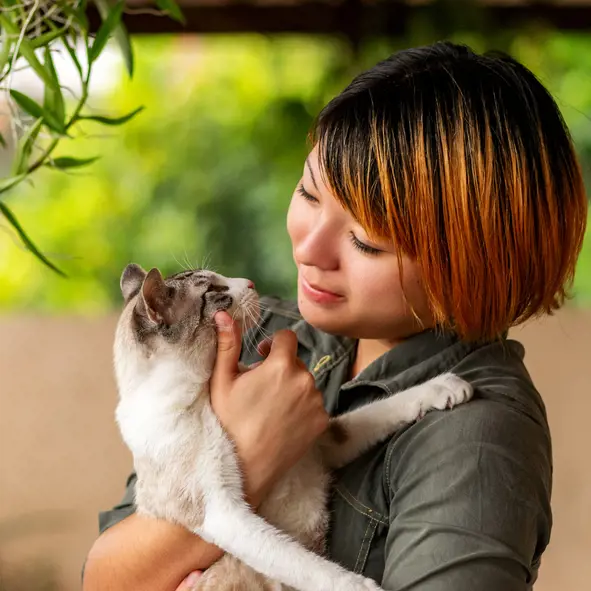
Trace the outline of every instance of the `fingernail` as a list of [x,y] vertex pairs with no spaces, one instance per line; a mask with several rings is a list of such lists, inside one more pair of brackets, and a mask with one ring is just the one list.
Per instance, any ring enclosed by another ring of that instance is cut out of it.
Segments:
[[229,317],[226,313],[222,312],[215,313],[214,319],[219,329],[227,331],[231,330],[231,321]]

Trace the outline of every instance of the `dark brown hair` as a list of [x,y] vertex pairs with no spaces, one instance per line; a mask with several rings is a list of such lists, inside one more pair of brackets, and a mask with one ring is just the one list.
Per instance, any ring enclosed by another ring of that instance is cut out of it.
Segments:
[[435,320],[440,327],[453,329],[465,339],[493,339],[514,325],[541,313],[550,313],[562,305],[574,275],[576,260],[582,245],[587,217],[587,202],[581,172],[567,128],[551,95],[528,69],[507,55],[496,53],[478,55],[466,47],[445,42],[399,52],[360,75],[320,113],[310,139],[318,145],[321,171],[335,196],[372,237],[392,239],[400,252],[417,260]]

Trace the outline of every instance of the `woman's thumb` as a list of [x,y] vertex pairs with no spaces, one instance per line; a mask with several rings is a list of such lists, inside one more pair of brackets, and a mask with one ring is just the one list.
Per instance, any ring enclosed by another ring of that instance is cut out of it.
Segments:
[[217,380],[227,380],[234,377],[239,372],[238,367],[238,363],[241,351],[241,333],[239,324],[234,321],[227,312],[222,311],[215,314],[214,318],[217,328],[218,343],[217,346],[217,355],[212,377]]

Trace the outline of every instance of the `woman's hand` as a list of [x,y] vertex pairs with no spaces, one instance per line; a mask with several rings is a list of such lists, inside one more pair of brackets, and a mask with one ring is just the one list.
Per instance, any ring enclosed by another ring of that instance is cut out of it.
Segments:
[[297,337],[292,331],[283,330],[276,332],[270,343],[264,342],[259,349],[267,358],[248,371],[240,372],[238,362],[241,350],[241,335],[239,327],[226,312],[218,312],[215,317],[218,330],[218,352],[210,384],[212,406],[220,421],[235,444],[245,477],[245,490],[250,503],[256,507],[263,499],[276,480],[299,460],[328,425],[328,416],[324,408],[321,393],[316,389],[313,377],[297,356]]
[[194,587],[198,582],[204,571],[194,571],[188,575],[177,588],[176,591],[193,591]]

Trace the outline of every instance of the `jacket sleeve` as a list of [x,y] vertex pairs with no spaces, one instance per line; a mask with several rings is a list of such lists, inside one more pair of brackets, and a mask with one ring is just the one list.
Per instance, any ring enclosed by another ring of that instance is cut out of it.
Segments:
[[135,473],[132,473],[127,480],[125,493],[121,501],[110,510],[99,513],[99,533],[101,534],[109,528],[118,523],[135,512],[134,498],[136,477]]
[[395,591],[525,591],[531,589],[536,577],[539,559],[549,539],[551,524],[550,497],[552,467],[548,429],[518,411],[488,400],[475,400],[452,411],[432,413],[394,441],[389,465],[390,523],[385,552],[385,569],[382,583],[383,589]]

